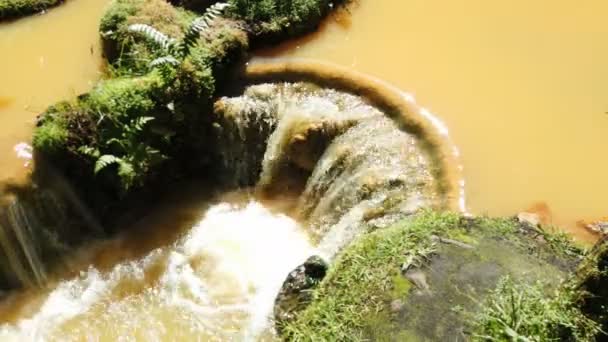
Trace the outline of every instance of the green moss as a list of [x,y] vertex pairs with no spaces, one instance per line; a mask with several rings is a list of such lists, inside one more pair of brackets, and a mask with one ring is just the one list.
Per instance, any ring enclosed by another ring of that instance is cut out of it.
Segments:
[[313,30],[330,10],[334,4],[337,5],[350,1],[338,0],[334,1],[326,0],[260,0],[256,1],[242,0],[230,0],[229,2],[233,8],[233,14],[240,19],[245,20],[248,24],[254,37],[266,40],[272,40],[282,36],[295,36]]
[[127,119],[150,114],[156,105],[154,96],[160,92],[161,84],[160,79],[157,75],[151,74],[145,77],[129,78],[117,78],[104,81],[96,85],[95,87],[81,102],[83,106],[87,106],[96,117],[102,120],[106,117],[111,117],[115,119],[127,118]]
[[191,12],[175,8],[164,0],[113,0],[101,20],[100,27],[100,32],[103,41],[104,53],[111,63],[112,73],[120,75],[140,75],[148,72],[148,63],[155,58],[160,56],[161,51],[156,46],[140,36],[127,31],[130,24],[145,24],[153,26],[158,30],[173,38],[179,38],[183,35],[183,31],[195,14]]
[[448,237],[455,240],[471,245],[476,245],[478,244],[478,240],[472,236],[472,234],[463,229],[453,229],[448,232]]
[[57,5],[63,2],[63,0],[0,0],[0,21],[2,20],[20,17],[40,12]]
[[400,274],[393,274],[391,281],[392,283],[391,298],[397,299],[401,299],[407,297],[409,293],[412,288],[412,283]]
[[48,155],[54,155],[61,151],[66,145],[68,141],[69,133],[64,123],[58,120],[51,120],[41,125],[35,132],[33,139],[33,146],[38,150]]

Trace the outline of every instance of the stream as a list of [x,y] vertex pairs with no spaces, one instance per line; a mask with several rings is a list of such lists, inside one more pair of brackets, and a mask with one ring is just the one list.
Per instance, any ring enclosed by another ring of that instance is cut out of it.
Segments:
[[[313,254],[330,260],[341,248],[370,225],[385,226],[423,207],[442,208],[428,156],[422,152],[416,138],[400,131],[394,123],[356,97],[297,85],[262,85],[249,89],[243,97],[221,99],[233,130],[218,132],[223,160],[231,191],[210,191],[209,184],[186,184],[177,188],[128,231],[111,239],[95,242],[76,252],[65,271],[50,277],[46,285],[9,294],[0,304],[0,339],[4,341],[159,341],[163,340],[236,341],[276,340],[271,321],[274,299],[288,273]],[[295,58],[333,63],[385,81],[406,92],[442,123],[460,152],[467,201],[461,208],[474,214],[509,215],[532,208],[544,208],[550,220],[584,243],[597,238],[576,224],[577,220],[605,217],[608,186],[604,154],[608,147],[608,95],[608,26],[604,25],[608,4],[601,0],[552,2],[515,0],[505,5],[472,0],[452,4],[436,0],[377,0],[360,2],[331,16],[318,32],[271,49],[256,51],[253,61],[271,61]],[[32,167],[27,153],[36,115],[51,104],[86,92],[103,75],[97,26],[108,0],[71,0],[47,13],[0,25],[0,49],[4,52],[0,70],[0,183],[25,181]],[[335,134],[313,158],[290,158],[310,175],[296,184],[293,193],[272,193],[273,184],[283,183],[292,170],[282,170],[281,158],[286,155],[307,156],[291,138],[301,132],[307,139],[328,121]],[[376,223],[373,210],[397,195],[404,194],[386,211]],[[253,131],[264,139],[248,141]],[[247,117],[263,108],[265,116]],[[269,188],[272,196],[262,195],[261,188]]]

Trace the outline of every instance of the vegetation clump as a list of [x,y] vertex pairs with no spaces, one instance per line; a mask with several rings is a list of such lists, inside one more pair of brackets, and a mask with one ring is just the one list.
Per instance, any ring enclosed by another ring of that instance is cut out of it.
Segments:
[[596,336],[601,332],[598,323],[584,315],[576,303],[577,294],[572,287],[566,286],[559,289],[551,296],[547,294],[546,285],[540,282],[532,284],[518,283],[506,275],[491,293],[483,304],[482,309],[474,318],[473,329],[473,340],[486,341],[562,341],[566,340],[575,341],[595,341]]
[[457,339],[540,341],[555,339],[576,340],[591,340],[601,332],[597,323],[585,315],[577,303],[576,291],[567,280],[584,252],[571,244],[567,248],[562,237],[550,238],[551,233],[541,232],[548,237],[540,240],[537,229],[525,226],[512,219],[464,218],[457,214],[426,211],[392,226],[362,236],[338,255],[325,278],[313,293],[311,302],[290,321],[279,322],[283,338],[292,341],[342,340],[354,341],[396,339],[410,341]]
[[[108,62],[108,79],[97,84],[91,92],[50,108],[40,116],[34,139],[34,147],[37,155],[48,160],[68,176],[81,192],[85,200],[101,217],[109,202],[125,199],[147,186],[161,180],[179,178],[188,173],[199,173],[209,164],[211,117],[213,101],[229,70],[243,60],[249,46],[249,36],[253,35],[247,20],[257,20],[273,13],[261,14],[259,4],[266,1],[250,1],[248,6],[237,1],[222,3],[211,1],[198,8],[198,12],[175,6],[163,0],[113,0],[100,23],[100,32]],[[276,2],[276,16],[289,10],[292,15],[285,17],[285,25],[307,20],[303,13],[326,13],[327,0]],[[246,7],[255,10],[246,15]],[[314,21],[309,21],[310,29],[316,25]]]
[[274,42],[285,36],[295,36],[315,29],[322,19],[333,7],[344,3],[344,0],[331,1],[329,0],[262,0],[258,1],[242,0],[231,0],[234,15],[244,20],[248,24],[248,29],[257,40],[270,42]]
[[3,20],[16,18],[24,16],[41,12],[47,9],[57,5],[63,2],[65,0],[0,0],[0,21]]

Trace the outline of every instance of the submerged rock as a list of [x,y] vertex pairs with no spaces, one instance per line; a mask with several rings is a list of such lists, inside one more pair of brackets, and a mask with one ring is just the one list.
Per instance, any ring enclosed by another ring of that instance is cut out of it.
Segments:
[[588,221],[584,220],[577,222],[578,225],[594,233],[604,235],[608,235],[608,217],[604,217],[604,218],[597,220]]
[[278,329],[288,322],[293,320],[301,310],[303,310],[312,299],[312,291],[320,282],[326,276],[328,265],[323,259],[318,256],[312,256],[290,273],[287,277],[275,301],[274,314]]
[[537,227],[541,224],[541,219],[539,215],[535,213],[523,212],[522,212],[517,215],[517,218],[520,223],[529,225],[533,227]]

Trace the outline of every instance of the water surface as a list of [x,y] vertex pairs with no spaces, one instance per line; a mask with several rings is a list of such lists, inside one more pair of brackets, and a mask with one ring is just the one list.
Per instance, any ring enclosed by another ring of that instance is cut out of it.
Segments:
[[68,99],[87,91],[99,79],[102,62],[98,29],[99,21],[108,0],[72,0],[41,15],[37,15],[6,23],[0,24],[0,50],[2,54],[0,66],[0,163],[0,181],[24,179],[24,159],[18,157],[15,147],[20,142],[30,143],[36,115],[45,110],[47,106],[64,99]]
[[465,174],[468,209],[476,214],[509,215],[543,203],[550,208],[553,223],[565,226],[580,239],[590,239],[589,233],[575,228],[577,219],[604,217],[608,211],[608,178],[605,171],[608,161],[604,156],[608,148],[608,52],[607,2],[602,0],[574,1],[534,1],[516,0],[502,3],[474,0],[451,2],[436,0],[376,0],[358,2],[346,13],[342,13],[327,21],[318,33],[261,53],[265,56],[308,58],[340,64],[385,80],[415,95],[417,102],[427,107],[448,125],[452,138],[461,151]]

